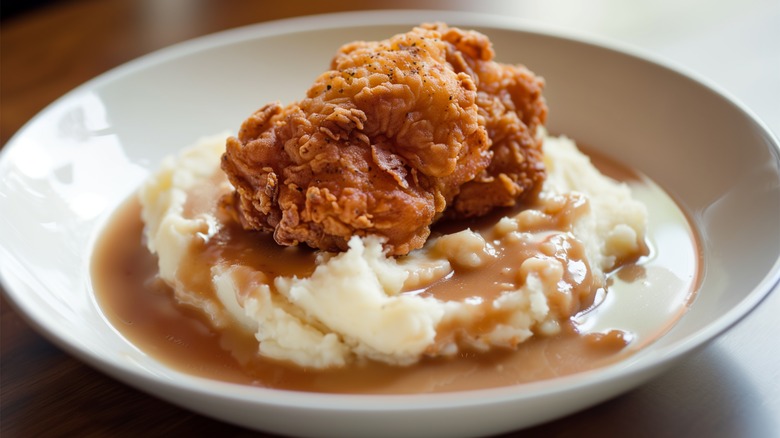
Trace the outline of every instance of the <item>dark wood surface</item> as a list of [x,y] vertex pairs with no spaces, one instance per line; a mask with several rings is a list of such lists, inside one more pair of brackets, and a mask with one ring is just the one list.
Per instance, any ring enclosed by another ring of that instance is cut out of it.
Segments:
[[[276,2],[248,0],[58,0],[4,19],[0,28],[0,144],[4,145],[23,124],[56,98],[82,83],[129,60],[174,43],[228,28],[293,16],[358,9],[417,8],[431,9],[452,8],[480,10],[482,3],[384,0],[372,2],[345,0],[333,2],[287,0]],[[181,409],[118,382],[72,358],[35,332],[4,297],[0,298],[1,338],[0,437],[79,436],[166,436],[191,434],[195,436],[255,436],[262,435]],[[715,423],[702,429],[700,420],[689,422],[682,413],[699,401],[688,394],[674,393],[679,381],[692,382],[695,387],[717,388],[708,394],[713,415],[725,417],[736,408],[731,396],[743,384],[738,377],[724,378],[732,366],[722,348],[715,346],[705,349],[676,368],[674,375],[666,375],[635,391],[570,417],[523,432],[523,436],[613,436],[629,434],[636,436],[682,436],[687,431],[703,431],[738,432],[749,425]]]

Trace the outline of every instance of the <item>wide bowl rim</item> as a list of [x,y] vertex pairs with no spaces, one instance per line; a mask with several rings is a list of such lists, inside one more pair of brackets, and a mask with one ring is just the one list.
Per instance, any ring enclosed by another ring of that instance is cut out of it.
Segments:
[[[146,372],[76,346],[51,330],[51,326],[32,317],[32,313],[21,304],[6,277],[0,274],[0,281],[8,301],[25,320],[54,344],[92,366],[133,386],[148,390],[149,385],[156,385],[155,393],[162,393],[166,389],[190,392],[217,398],[301,409],[323,409],[345,411],[385,411],[434,410],[479,405],[486,405],[571,391],[646,372],[694,351],[738,323],[763,301],[780,284],[780,256],[758,285],[734,307],[700,330],[665,347],[652,357],[647,357],[639,364],[622,362],[603,368],[547,381],[497,388],[429,394],[327,394],[260,388],[216,381],[180,373],[180,379],[175,381],[160,379]],[[747,116],[757,129],[773,146],[772,153],[780,162],[780,142],[768,127],[748,108],[727,92],[700,75],[657,56],[626,44],[561,28],[485,13],[425,10],[373,10],[311,15],[249,25],[221,31],[182,42],[157,50],[116,67],[74,88],[44,108],[14,134],[0,152],[0,167],[12,154],[8,152],[19,146],[19,141],[51,108],[74,97],[86,90],[114,81],[155,64],[174,60],[208,48],[221,47],[267,36],[349,27],[359,27],[375,25],[408,25],[420,22],[420,17],[433,15],[451,23],[541,35],[579,44],[595,46],[654,65],[700,84]],[[1,245],[0,256],[5,260],[13,259]]]

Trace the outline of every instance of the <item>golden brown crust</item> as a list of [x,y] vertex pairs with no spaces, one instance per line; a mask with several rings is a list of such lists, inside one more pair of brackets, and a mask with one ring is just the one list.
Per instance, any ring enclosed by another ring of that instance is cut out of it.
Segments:
[[541,141],[537,134],[539,127],[545,124],[547,113],[547,106],[542,94],[544,81],[523,66],[498,63],[493,60],[494,53],[487,37],[481,33],[452,28],[440,23],[423,26],[441,31],[443,40],[451,44],[447,59],[456,71],[469,73],[477,86],[477,104],[492,143],[490,150],[493,156],[489,166],[472,181],[464,184],[447,212],[448,217],[459,218],[481,216],[493,208],[513,206],[519,202],[530,201],[536,197],[546,176],[542,158]]
[[334,58],[330,70],[319,76],[302,101],[285,106],[273,102],[258,110],[243,123],[237,137],[228,139],[222,165],[236,191],[223,201],[245,228],[274,232],[275,241],[283,245],[304,244],[326,250],[345,250],[350,236],[380,235],[389,254],[400,255],[422,246],[430,232],[430,225],[450,208],[456,218],[482,214],[495,205],[509,205],[517,198],[533,192],[544,176],[539,147],[534,138],[536,126],[544,122],[546,108],[541,97],[542,82],[522,67],[506,66],[492,62],[493,51],[486,37],[475,32],[465,32],[442,25],[428,25],[380,42],[356,42],[343,46]]

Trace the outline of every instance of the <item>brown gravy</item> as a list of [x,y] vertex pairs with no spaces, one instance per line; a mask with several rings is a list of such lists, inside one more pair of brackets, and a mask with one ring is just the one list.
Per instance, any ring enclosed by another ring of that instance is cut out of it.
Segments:
[[[536,337],[519,345],[516,351],[495,351],[485,354],[463,352],[454,358],[425,359],[413,366],[399,367],[370,362],[353,364],[341,369],[324,371],[307,369],[258,357],[254,338],[238,332],[216,332],[198,312],[176,304],[171,289],[157,278],[157,260],[143,245],[139,202],[134,198],[122,206],[109,223],[95,247],[92,270],[94,289],[101,307],[107,318],[128,340],[145,352],[171,367],[198,376],[236,383],[279,389],[334,393],[415,393],[466,390],[505,386],[543,380],[594,369],[616,362],[635,352],[635,348],[624,348],[627,342],[622,331],[613,330],[581,335],[570,325],[554,337]],[[275,275],[287,275],[291,265],[306,266],[312,257],[313,252],[301,251],[279,254],[279,250],[263,251],[264,247],[274,244],[260,241],[255,249],[249,248],[257,268]],[[642,269],[641,264],[628,264],[621,269],[627,273]],[[692,286],[683,291],[686,306],[691,300]],[[242,232],[236,228],[227,234]]]

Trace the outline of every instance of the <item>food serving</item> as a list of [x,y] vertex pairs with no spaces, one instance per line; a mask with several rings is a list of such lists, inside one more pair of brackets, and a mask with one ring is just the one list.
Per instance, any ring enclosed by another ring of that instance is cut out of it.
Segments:
[[244,121],[236,136],[223,135],[207,138],[168,161],[141,188],[138,199],[145,247],[157,258],[155,273],[179,308],[193,312],[217,332],[240,334],[250,341],[252,359],[246,359],[246,349],[223,345],[253,374],[258,367],[329,371],[372,366],[406,368],[476,356],[510,355],[531,339],[579,336],[615,354],[632,341],[632,334],[618,327],[588,336],[578,331],[576,318],[596,308],[610,292],[610,275],[624,265],[635,265],[652,251],[647,240],[647,206],[634,198],[628,185],[603,175],[569,138],[549,136],[544,127],[548,110],[542,94],[545,81],[523,66],[497,63],[487,36],[438,23],[426,24],[383,41],[347,43],[299,102],[266,104]]

